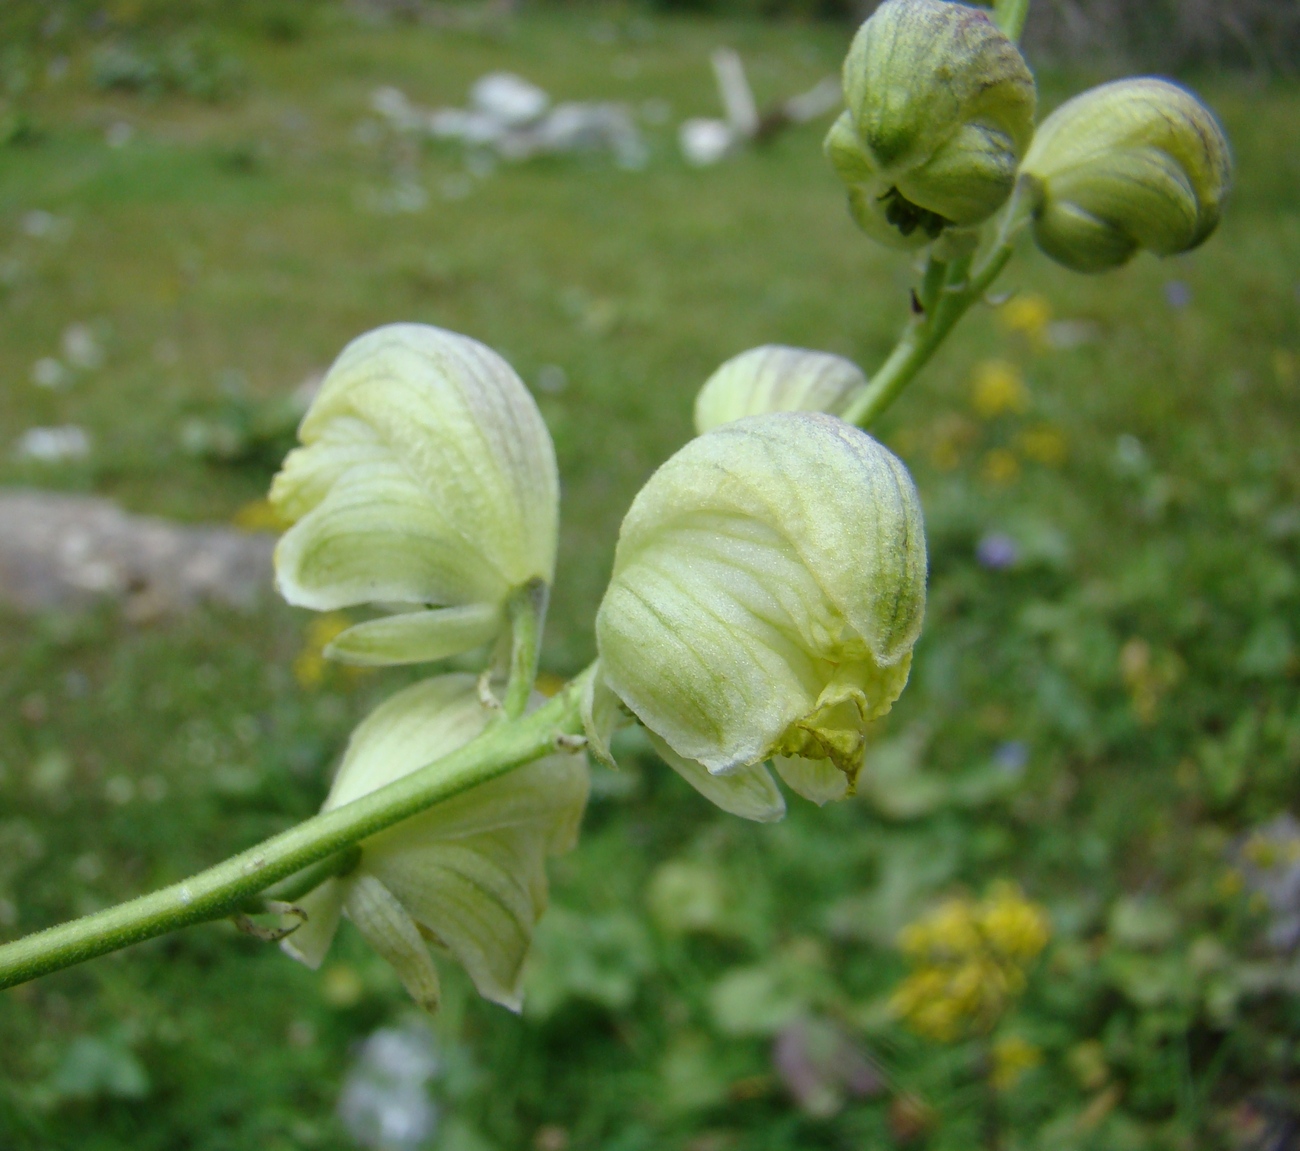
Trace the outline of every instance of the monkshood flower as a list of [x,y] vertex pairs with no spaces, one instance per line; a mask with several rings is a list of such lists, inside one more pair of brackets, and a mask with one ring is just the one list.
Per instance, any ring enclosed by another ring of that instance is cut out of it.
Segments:
[[[468,790],[361,842],[360,863],[347,875],[329,880],[296,903],[306,918],[280,945],[290,954],[315,969],[331,944],[341,914],[347,915],[378,954],[390,963],[413,998],[431,1011],[439,1004],[439,982],[428,944],[448,952],[464,966],[481,995],[517,1011],[521,1005],[521,969],[548,895],[544,859],[574,846],[588,791],[588,771],[583,755],[554,754]],[[356,729],[322,810],[340,807],[434,762],[483,732],[493,714],[482,704],[472,675],[446,675],[415,683],[380,705]]]
[[843,414],[867,386],[866,377],[853,362],[834,354],[779,345],[765,345],[742,352],[719,367],[700,390],[695,403],[695,426],[699,434],[745,416],[782,411],[819,411],[838,416]]
[[348,345],[331,368],[299,429],[303,446],[291,452],[272,485],[270,501],[291,524],[275,551],[277,583],[287,602],[321,611],[373,603],[399,613],[353,626],[333,641],[327,655],[360,664],[408,663],[441,658],[487,643],[503,629],[506,603],[513,591],[533,582],[552,583],[558,532],[558,477],[551,438],[527,389],[500,355],[472,339],[424,324],[394,324],[371,331]]
[[600,666],[584,712],[595,753],[607,755],[607,738],[624,708],[642,723],[662,756],[701,792],[727,810],[755,819],[780,819],[784,803],[763,763],[769,759],[792,789],[819,803],[848,794],[863,763],[867,726],[890,708],[905,684],[924,609],[926,558],[920,502],[904,464],[867,434],[825,413],[775,413],[732,421],[691,441],[659,469],[638,494],[621,527],[612,576],[595,622]]
[[1153,78],[1134,78],[1098,86],[1064,103],[1040,126],[1021,170],[1035,182],[1038,202],[1032,227],[1037,244],[1049,257],[1078,272],[1099,272],[1124,264],[1141,248],[1165,257],[1195,248],[1215,231],[1231,181],[1232,165],[1228,143],[1215,117],[1192,93],[1170,82]]
[[875,239],[896,247],[916,247],[934,240],[949,226],[970,227],[988,219],[1007,199],[1014,187],[1017,167],[1032,138],[1036,91],[1033,79],[1017,47],[983,10],[946,0],[886,0],[857,32],[844,63],[843,80],[847,107],[826,139],[826,153],[849,190],[850,208],[859,226]]

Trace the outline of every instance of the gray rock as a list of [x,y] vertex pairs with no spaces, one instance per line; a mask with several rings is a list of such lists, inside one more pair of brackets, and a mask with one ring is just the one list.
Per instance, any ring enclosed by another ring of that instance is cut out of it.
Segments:
[[87,607],[106,599],[121,601],[130,618],[140,621],[190,610],[203,601],[245,609],[252,608],[272,585],[273,536],[245,532],[222,526],[187,526],[156,518],[127,515],[109,499],[26,490],[0,491],[0,603],[25,612]]

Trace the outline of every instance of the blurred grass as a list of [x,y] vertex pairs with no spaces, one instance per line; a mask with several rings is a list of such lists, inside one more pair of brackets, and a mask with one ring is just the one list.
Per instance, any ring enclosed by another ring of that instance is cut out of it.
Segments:
[[[1046,1052],[1046,1063],[999,1104],[1018,1147],[1250,1147],[1247,1117],[1298,1114],[1295,969],[1260,943],[1264,914],[1229,883],[1235,836],[1297,804],[1300,474],[1295,445],[1300,356],[1300,158],[1281,145],[1300,114],[1300,89],[1207,75],[1200,88],[1227,124],[1240,178],[1221,233],[1194,256],[1082,280],[1027,252],[1005,279],[1040,311],[1013,331],[1014,310],[976,312],[880,429],[916,472],[926,507],[932,559],[930,611],[911,686],[885,725],[867,797],[820,813],[800,803],[782,826],[754,829],[716,815],[635,745],[625,778],[602,778],[580,849],[561,862],[533,989],[547,1010],[517,1020],[470,999],[454,975],[438,1029],[450,1064],[437,1089],[460,1118],[441,1146],[525,1148],[550,1124],[576,1149],[870,1147],[905,1143],[899,1100],[922,1097],[914,1146],[967,1148],[983,1137],[978,1046],[933,1047],[883,1018],[878,1005],[904,971],[892,935],[938,894],[1012,877],[1053,912],[1057,942],[1014,1024]],[[677,121],[718,112],[706,55],[719,42],[741,49],[761,100],[790,94],[836,69],[848,33],[834,28],[659,20],[616,10],[531,16],[477,32],[366,25],[326,9],[297,41],[223,32],[246,77],[242,93],[220,103],[96,92],[84,46],[57,80],[39,53],[4,60],[33,132],[0,151],[0,483],[105,492],[133,511],[223,521],[266,489],[266,466],[204,463],[182,450],[181,426],[238,396],[284,396],[365,328],[396,319],[436,323],[492,343],[533,387],[556,364],[568,386],[537,397],[555,437],[564,481],[564,537],[545,668],[569,675],[593,655],[590,627],[623,511],[651,469],[688,436],[693,393],[721,359],[761,341],[829,348],[873,367],[902,321],[912,269],[858,237],[811,129],[709,170],[688,170],[674,152]],[[271,605],[250,618],[206,611],[177,623],[134,627],[112,613],[0,621],[0,934],[12,936],[180,877],[315,810],[349,726],[402,675],[294,679],[306,618]],[[17,1148],[348,1147],[332,1109],[352,1041],[405,1011],[395,980],[347,933],[321,975],[219,925],[157,941],[0,997],[0,1145]],[[630,173],[597,158],[556,159],[469,175],[456,149],[419,149],[368,126],[370,91],[392,83],[421,105],[460,103],[474,77],[506,66],[564,98],[670,102],[667,123],[647,123],[650,165]],[[886,1066],[890,1091],[820,1121],[801,1114],[773,1078],[764,1028],[738,1033],[713,1007],[720,981],[752,966],[798,985],[796,1008],[836,1018]],[[725,905],[700,932],[647,914],[646,887],[668,859],[705,869]],[[61,391],[35,387],[30,372],[75,322],[91,326],[107,356]],[[69,1092],[68,1059],[88,1034],[144,1069],[143,1097],[110,1083]],[[20,462],[7,447],[28,426],[82,424],[95,449],[76,466]],[[973,388],[990,359],[1025,385],[1024,407],[981,416]],[[1123,927],[1134,895],[1173,917],[1164,936]],[[1007,571],[980,566],[976,547],[1002,532],[1019,558]],[[422,211],[377,211],[396,184],[415,182],[429,193]],[[1101,1079],[1078,1074],[1080,1044],[1101,1044]],[[1048,106],[1087,81],[1043,76]]]

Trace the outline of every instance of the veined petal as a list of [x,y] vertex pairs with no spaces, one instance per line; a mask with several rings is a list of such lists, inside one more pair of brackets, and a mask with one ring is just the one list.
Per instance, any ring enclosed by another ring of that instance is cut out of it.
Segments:
[[651,732],[650,739],[659,756],[700,794],[723,810],[743,818],[759,822],[774,822],[782,819],[786,809],[784,800],[766,767],[760,763],[739,768],[725,774],[714,774],[698,762],[678,755],[668,744]]
[[271,501],[286,517],[296,521],[277,549],[277,580],[289,602],[322,610],[379,600],[447,606],[501,601],[510,590],[538,577],[549,584],[553,577],[558,521],[558,478],[551,439],[528,391],[505,361],[477,341],[425,325],[395,324],[372,331],[349,344],[329,372],[299,431],[304,446],[291,453],[272,486]]
[[832,417],[814,413],[779,413],[736,420],[695,439],[662,466],[639,493],[622,526],[611,581],[596,621],[602,673],[610,687],[650,730],[682,757],[717,773],[766,760],[773,752],[809,754],[813,749],[781,744],[794,724],[829,742],[824,752],[848,761],[854,749],[835,745],[841,717],[827,710],[852,698],[860,725],[888,709],[906,682],[906,660],[920,628],[924,603],[925,553],[919,499],[902,463],[864,433]]
[[[547,898],[545,858],[573,847],[587,796],[588,770],[582,755],[554,754],[445,800],[429,810],[364,841],[358,873],[378,880],[427,936],[452,953],[467,970],[482,995],[517,1010],[520,1002],[520,970]],[[377,708],[355,731],[325,807],[336,807],[438,760],[484,730],[492,714],[480,702],[473,676],[448,674],[412,685]]]
[[341,633],[323,650],[326,657],[350,664],[364,666],[381,666],[434,661],[465,652],[489,642],[501,631],[504,622],[502,609],[496,604],[468,604],[463,606],[403,613],[358,624]]
[[369,874],[359,873],[345,881],[347,889],[345,905],[348,916],[374,950],[392,966],[411,997],[429,1012],[436,1012],[440,1001],[440,982],[427,947],[410,915],[380,880]]
[[695,403],[695,425],[699,434],[745,416],[781,411],[819,411],[840,416],[867,386],[867,379],[859,367],[843,357],[829,353],[779,345],[765,345],[742,352],[719,367],[700,390]]
[[798,756],[775,756],[772,762],[781,779],[796,793],[820,806],[842,799],[848,794],[849,777],[828,759],[810,759]]

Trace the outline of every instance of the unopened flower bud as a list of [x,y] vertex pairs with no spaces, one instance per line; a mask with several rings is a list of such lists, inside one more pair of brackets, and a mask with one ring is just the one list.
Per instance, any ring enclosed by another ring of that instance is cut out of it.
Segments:
[[[573,847],[587,796],[588,775],[584,757],[557,753],[463,792],[362,842],[359,865],[347,875],[331,879],[297,902],[306,919],[281,943],[285,951],[314,968],[319,966],[332,941],[341,914],[346,913],[373,948],[391,964],[414,999],[432,1011],[438,1004],[439,982],[426,940],[448,951],[464,966],[482,996],[518,1010],[521,1000],[521,969],[548,895],[544,858]],[[445,675],[414,684],[382,704],[355,729],[323,810],[340,807],[434,762],[480,735],[491,718],[470,675]]]
[[763,788],[764,760],[772,759],[790,787],[820,802],[849,791],[862,764],[867,724],[887,711],[904,687],[924,608],[926,562],[921,509],[913,484],[901,462],[867,434],[824,413],[775,413],[730,422],[693,440],[662,466],[639,493],[622,525],[611,581],[599,610],[596,627],[602,682],[646,728],[667,759],[697,787],[744,775],[751,790]]
[[970,227],[987,219],[1006,201],[1015,183],[1017,166],[1032,137],[1036,93],[1033,79],[1017,47],[982,10],[946,0],[886,0],[857,32],[845,61],[843,75],[847,107],[825,140],[828,156],[849,189],[851,211],[859,225],[874,238],[893,246],[912,247],[931,242],[948,226]]
[[399,614],[357,625],[337,638],[326,653],[359,664],[405,663],[441,658],[486,643],[501,630],[509,594],[532,582],[552,583],[558,532],[558,477],[551,438],[530,394],[509,365],[492,350],[469,338],[424,324],[393,324],[370,332],[351,342],[331,368],[299,429],[303,446],[290,453],[272,485],[270,500],[291,526],[275,550],[277,583],[289,603],[322,611],[369,603],[404,606]]
[[1100,272],[1123,264],[1141,248],[1165,257],[1195,248],[1215,230],[1232,176],[1229,146],[1213,114],[1190,92],[1165,80],[1138,77],[1106,84],[1085,92],[1062,105],[1040,126],[1021,170],[1036,182],[1039,201],[1033,224],[1036,243],[1052,259],[1078,272]]
[[819,411],[841,416],[867,386],[866,377],[854,363],[835,354],[777,345],[765,345],[742,352],[719,367],[700,390],[695,403],[695,425],[699,434],[742,417],[781,411]]

